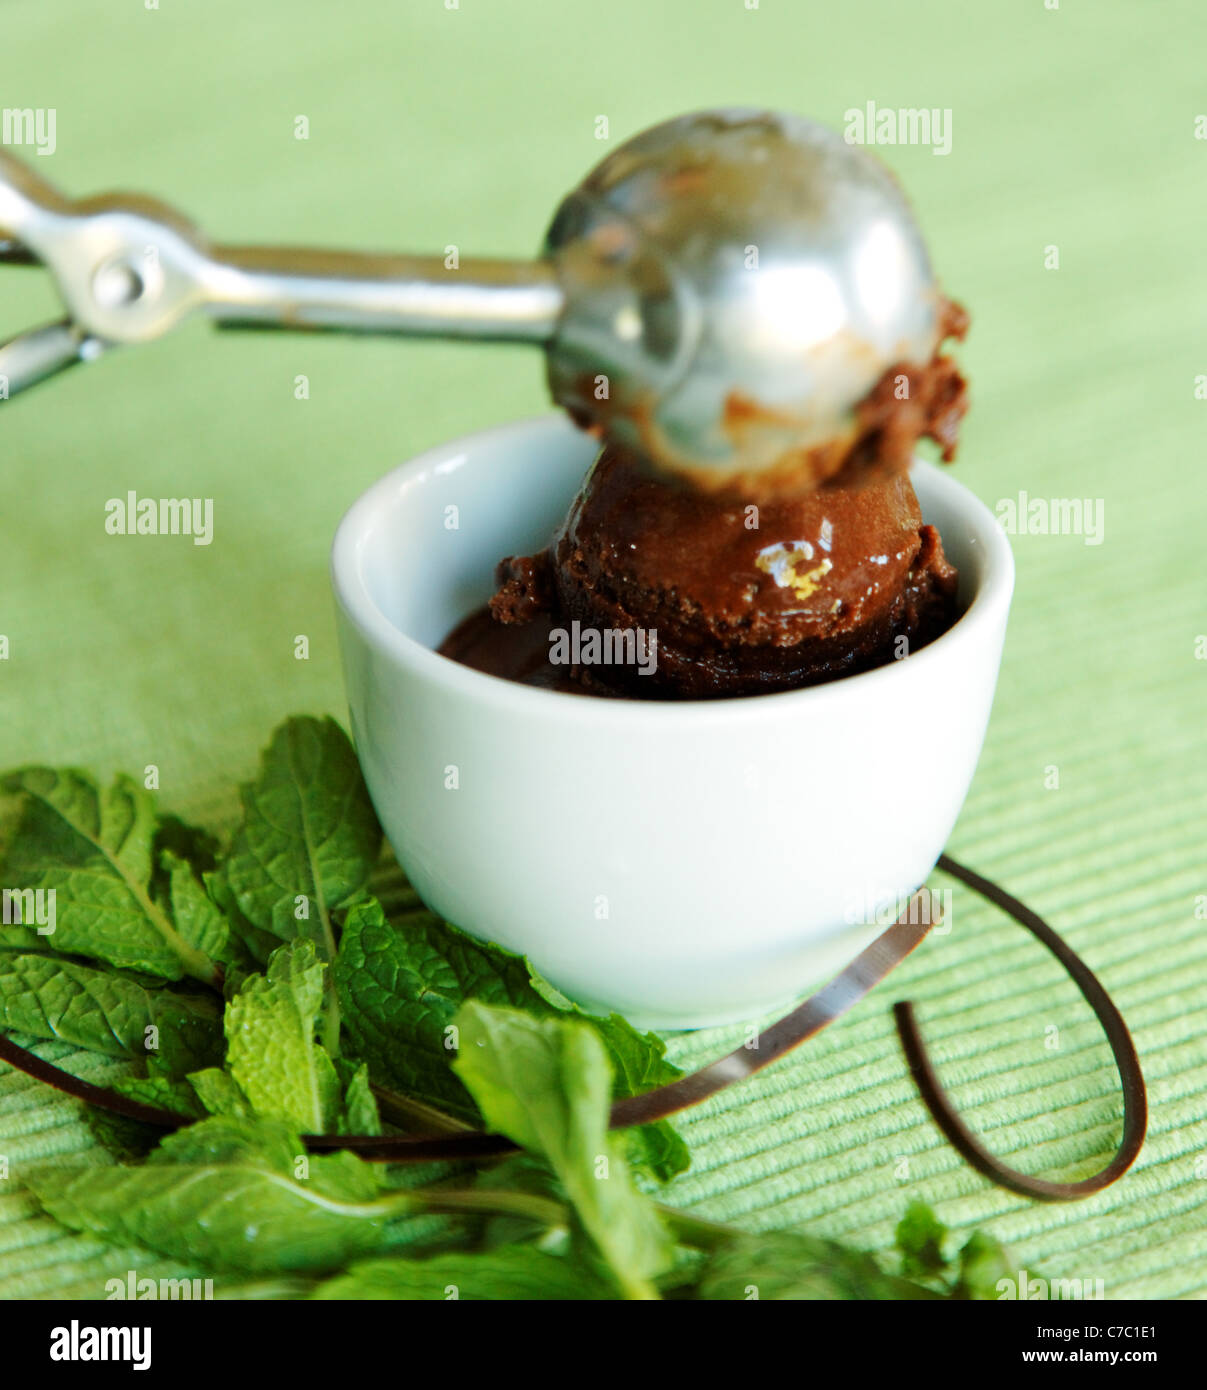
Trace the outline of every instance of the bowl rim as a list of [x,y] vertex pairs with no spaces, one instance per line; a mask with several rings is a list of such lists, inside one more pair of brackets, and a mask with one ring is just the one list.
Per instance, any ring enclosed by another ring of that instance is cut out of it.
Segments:
[[396,504],[400,487],[431,472],[448,473],[482,450],[514,446],[525,437],[562,434],[570,442],[583,436],[561,413],[549,413],[457,436],[405,460],[368,487],[348,508],[337,528],[331,548],[330,573],[337,604],[367,644],[432,685],[454,694],[513,713],[596,727],[601,723],[626,725],[723,724],[822,710],[829,702],[875,693],[891,696],[890,682],[925,675],[937,662],[958,660],[961,648],[974,645],[985,626],[1004,625],[1014,586],[1014,558],[1006,533],[987,506],[967,486],[931,462],[915,457],[910,476],[924,475],[928,490],[937,492],[966,519],[983,551],[981,580],[966,610],[945,633],[903,660],[811,687],[718,699],[654,700],[595,698],[520,684],[464,666],[403,632],[379,608],[365,580],[363,560],[367,544],[386,506]]

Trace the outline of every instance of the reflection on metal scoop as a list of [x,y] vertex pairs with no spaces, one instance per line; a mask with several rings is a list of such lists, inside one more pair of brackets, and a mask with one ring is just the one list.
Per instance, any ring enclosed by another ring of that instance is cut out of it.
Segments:
[[801,451],[852,430],[851,410],[892,364],[926,364],[937,344],[939,299],[925,247],[902,192],[883,164],[827,129],[803,118],[755,111],[692,114],[655,127],[615,150],[561,205],[545,243],[567,300],[548,359],[554,397],[579,417],[600,423],[609,437],[638,448],[664,468],[706,475],[705,480],[789,467]]
[[[937,343],[940,304],[924,245],[900,189],[884,165],[829,130],[801,117],[756,111],[716,111],[684,116],[653,128],[616,149],[561,203],[536,262],[480,261],[449,269],[442,258],[213,245],[183,217],[154,200],[116,195],[70,202],[12,157],[0,151],[0,261],[44,263],[56,278],[75,329],[0,346],[0,380],[9,375],[13,391],[113,345],[160,337],[189,313],[203,313],[224,325],[324,329],[544,343],[553,398],[612,441],[640,449],[656,466],[711,482],[789,467],[802,450],[850,431],[852,408],[894,363],[925,364]],[[63,349],[52,363],[46,353],[57,341]]]

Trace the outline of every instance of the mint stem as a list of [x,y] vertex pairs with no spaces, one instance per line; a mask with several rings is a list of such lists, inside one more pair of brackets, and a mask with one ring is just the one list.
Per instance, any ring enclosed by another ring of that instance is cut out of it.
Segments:
[[528,1193],[485,1189],[459,1190],[411,1189],[400,1195],[404,1200],[402,1204],[431,1212],[450,1214],[465,1213],[488,1214],[503,1214],[528,1218],[546,1227],[565,1225],[569,1219],[566,1207],[554,1200]]
[[697,1217],[662,1203],[656,1203],[657,1208],[679,1243],[703,1250],[714,1250],[742,1233],[736,1228]]
[[452,1135],[475,1132],[475,1127],[456,1118],[424,1102],[405,1096],[372,1082],[371,1088],[378,1102],[379,1112],[384,1119],[407,1132],[423,1136]]
[[341,1018],[338,999],[332,975],[332,965],[329,964],[326,972],[325,985],[325,995],[320,1024],[321,1042],[330,1057],[335,1058],[340,1056],[340,1038]]

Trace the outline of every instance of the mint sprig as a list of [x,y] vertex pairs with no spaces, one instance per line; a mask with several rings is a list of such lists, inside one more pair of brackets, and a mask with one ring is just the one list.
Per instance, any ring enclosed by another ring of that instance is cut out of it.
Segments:
[[[0,1028],[125,1059],[131,1072],[114,1087],[128,1098],[180,1116],[182,1127],[167,1137],[128,1118],[113,1127],[107,1163],[46,1163],[23,1175],[43,1209],[68,1228],[219,1273],[252,1296],[340,1298],[734,1298],[839,1298],[985,1298],[1011,1266],[1000,1245],[978,1232],[954,1258],[944,1254],[946,1230],[925,1208],[911,1207],[898,1233],[901,1269],[890,1273],[869,1256],[800,1232],[751,1235],[656,1203],[650,1189],[689,1166],[688,1148],[669,1121],[622,1134],[609,1133],[610,1105],[679,1077],[657,1036],[577,1008],[520,957],[467,935],[428,911],[394,865],[380,862],[381,834],[348,736],[330,719],[291,718],[274,733],[256,778],[242,788],[243,816],[228,844],[157,809],[155,797],[124,777],[105,789],[79,769],[25,768],[0,780],[6,794],[0,884],[56,892],[55,931],[40,935],[33,923],[0,926]],[[351,1153],[307,1154],[302,1134],[380,1134],[388,1123],[431,1133],[485,1127],[507,1136],[523,1151],[495,1165],[372,1165]]]

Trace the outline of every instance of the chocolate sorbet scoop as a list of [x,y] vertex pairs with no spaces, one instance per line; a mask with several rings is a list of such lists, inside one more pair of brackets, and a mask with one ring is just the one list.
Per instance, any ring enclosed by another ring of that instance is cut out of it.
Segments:
[[934,528],[924,525],[909,478],[897,470],[880,471],[849,487],[816,490],[799,500],[744,507],[659,480],[634,456],[608,449],[600,456],[551,548],[539,556],[509,559],[500,566],[501,587],[489,607],[496,623],[532,625],[545,643],[554,627],[585,630],[618,630],[652,634],[656,662],[626,659],[578,664],[565,673],[588,690],[651,697],[703,698],[754,694],[817,683],[905,656],[946,628],[954,616],[956,577]]
[[[647,676],[638,663],[598,664],[581,673],[631,694],[663,694],[686,698],[752,694],[809,684],[867,668],[906,654],[944,629],[952,619],[956,577],[933,526],[924,526],[911,484],[898,470],[875,474],[850,487],[817,490],[796,501],[744,507],[659,481],[630,455],[603,452],[544,563],[552,570],[552,591],[561,620],[599,629],[642,629],[656,634],[657,663]],[[496,616],[505,616],[515,576],[514,566],[504,566],[509,578],[492,606]]]
[[[700,489],[654,470],[643,457],[620,446],[605,446],[547,551],[534,556],[508,558],[498,566],[499,589],[488,608],[462,622],[441,647],[442,653],[486,672],[554,689],[647,698],[703,698],[750,695],[807,685],[862,671],[908,654],[943,632],[956,617],[956,579],[935,529],[923,523],[907,469],[921,435],[936,439],[945,460],[953,457],[966,401],[965,379],[939,345],[926,365],[897,364],[885,372],[855,409],[856,428],[831,460],[831,480],[803,493]],[[968,319],[961,307],[944,300],[940,316],[942,338],[964,335]],[[631,634],[632,648],[592,651],[584,644],[591,634]],[[557,647],[560,632],[574,639]]]

